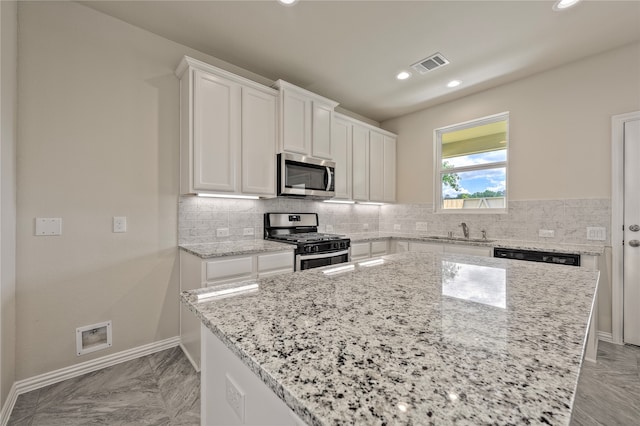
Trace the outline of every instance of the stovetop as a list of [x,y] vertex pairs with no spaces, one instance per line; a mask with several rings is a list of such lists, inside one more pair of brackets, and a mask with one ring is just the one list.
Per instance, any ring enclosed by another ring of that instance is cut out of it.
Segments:
[[334,234],[330,234],[315,232],[307,232],[303,233],[292,233],[286,234],[274,235],[269,238],[270,239],[295,243],[305,243],[314,242],[329,241],[346,239],[346,236],[342,235]]

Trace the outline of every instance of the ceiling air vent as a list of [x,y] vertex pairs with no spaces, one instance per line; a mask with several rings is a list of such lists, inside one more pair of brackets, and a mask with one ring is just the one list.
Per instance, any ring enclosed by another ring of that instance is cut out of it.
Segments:
[[441,53],[436,53],[424,59],[419,61],[410,67],[422,74],[429,72],[446,65],[450,63]]

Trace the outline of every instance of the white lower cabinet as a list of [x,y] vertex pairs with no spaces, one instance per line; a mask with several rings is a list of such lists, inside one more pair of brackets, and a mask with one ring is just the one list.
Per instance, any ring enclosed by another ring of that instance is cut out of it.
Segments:
[[370,246],[369,242],[361,242],[357,243],[351,243],[351,261],[355,261],[368,258],[370,257]]
[[444,244],[444,252],[447,253],[465,254],[469,255],[489,257],[493,256],[493,247],[474,246],[470,246],[457,244]]
[[[293,272],[294,268],[294,253],[290,250],[280,252],[232,256],[213,259],[204,259],[181,250],[180,255],[180,279],[181,291],[191,290],[206,287],[210,287],[286,273]],[[200,357],[201,348],[200,339],[200,321],[188,308],[181,304],[180,309],[180,331],[181,345],[185,353],[195,368],[199,371],[201,362]]]
[[442,244],[429,243],[423,242],[409,241],[409,252],[429,252],[440,253],[444,252],[444,248]]
[[224,425],[282,425],[301,426],[305,424],[274,392],[258,378],[256,374],[252,371],[206,327],[201,324],[202,354],[201,387],[201,424],[209,426]]
[[351,243],[351,260],[354,261],[365,259],[376,256],[380,256],[385,255],[389,253],[389,244],[387,240],[379,240],[381,241],[361,242]]

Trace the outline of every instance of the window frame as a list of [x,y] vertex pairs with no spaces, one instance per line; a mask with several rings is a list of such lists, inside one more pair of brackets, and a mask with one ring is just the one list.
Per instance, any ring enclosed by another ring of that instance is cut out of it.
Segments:
[[[509,156],[510,134],[510,114],[508,110],[504,112],[434,129],[433,135],[434,155],[434,212],[445,214],[506,214],[508,210],[509,166],[508,168]],[[469,166],[457,167],[447,169],[442,169],[442,134],[484,125],[506,120],[506,160],[504,161]],[[442,179],[443,170],[447,173],[456,173],[500,168],[505,167],[505,185],[504,208],[481,208],[447,209],[443,209]]]

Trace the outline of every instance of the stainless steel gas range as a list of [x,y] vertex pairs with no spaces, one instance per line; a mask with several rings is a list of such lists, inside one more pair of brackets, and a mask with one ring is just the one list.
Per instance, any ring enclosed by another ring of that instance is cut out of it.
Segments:
[[314,213],[264,213],[264,239],[296,245],[295,254],[295,271],[342,263],[350,261],[350,239],[342,235],[321,233],[317,232],[318,226],[318,215]]

